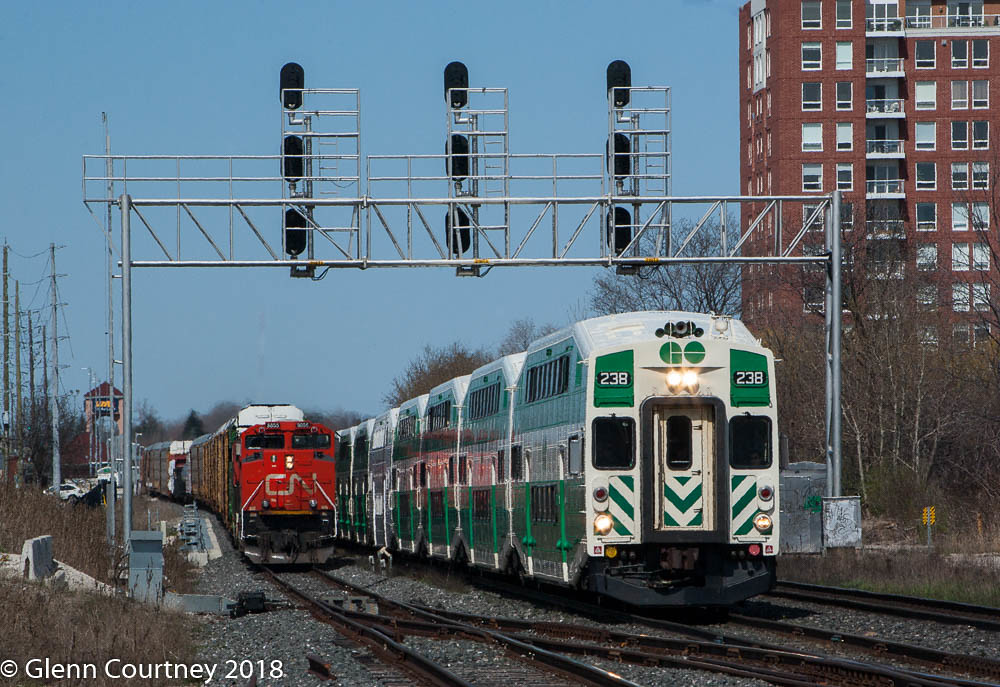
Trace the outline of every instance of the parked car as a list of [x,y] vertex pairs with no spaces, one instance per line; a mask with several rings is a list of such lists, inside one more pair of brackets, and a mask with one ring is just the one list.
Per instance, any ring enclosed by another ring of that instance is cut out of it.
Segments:
[[63,482],[58,488],[52,487],[47,488],[45,493],[57,493],[60,499],[64,501],[75,502],[84,497],[86,493],[81,487],[71,482]]

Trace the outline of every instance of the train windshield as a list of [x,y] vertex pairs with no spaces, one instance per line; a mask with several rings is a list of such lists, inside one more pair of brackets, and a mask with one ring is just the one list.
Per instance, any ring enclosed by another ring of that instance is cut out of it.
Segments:
[[285,447],[284,434],[256,434],[246,437],[245,443],[248,450],[263,449],[282,449]]
[[331,438],[329,434],[294,434],[292,437],[292,449],[328,449],[331,445]]
[[771,465],[771,424],[770,417],[743,415],[734,417],[730,421],[731,466],[735,468],[765,468]]
[[595,419],[593,423],[593,460],[595,468],[606,469],[630,468],[634,465],[635,423],[632,418],[624,417],[604,417]]

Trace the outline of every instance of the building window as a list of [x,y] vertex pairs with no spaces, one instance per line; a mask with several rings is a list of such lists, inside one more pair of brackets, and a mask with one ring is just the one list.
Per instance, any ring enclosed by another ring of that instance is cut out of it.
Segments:
[[972,123],[973,141],[973,149],[982,150],[989,148],[989,121],[976,121]]
[[922,243],[917,245],[916,261],[917,269],[923,271],[934,271],[937,267],[937,243]]
[[969,244],[965,243],[954,243],[952,246],[952,263],[951,267],[952,271],[968,271],[970,267],[970,261]]
[[935,44],[935,40],[917,40],[915,43],[915,64],[917,69],[932,69],[936,67]]
[[938,342],[937,326],[929,325],[921,328],[920,335],[920,343],[923,345],[932,345],[936,346]]
[[822,55],[821,44],[817,42],[801,43],[801,66],[802,70],[820,70],[822,67]]
[[823,147],[822,142],[822,123],[802,123],[802,142],[801,147],[802,151],[822,151]]
[[963,121],[953,121],[951,124],[951,148],[954,150],[963,150],[968,149],[968,123]]
[[[806,203],[802,207],[803,219],[802,217],[803,226],[812,231],[824,231],[826,212],[825,209],[816,214],[821,205]],[[811,218],[813,223],[808,223]]]
[[837,163],[836,169],[837,177],[837,190],[853,190],[853,165],[850,163]]
[[853,124],[850,122],[840,122],[836,124],[836,149],[839,151],[848,151],[853,149]]
[[841,206],[841,229],[845,231],[853,230],[854,222],[853,202],[842,201]]
[[969,345],[970,329],[968,323],[957,323],[953,325],[953,343],[961,345]]
[[932,110],[936,108],[936,82],[932,81],[926,82],[915,82],[915,93],[916,109],[921,110]]
[[853,107],[853,86],[852,82],[836,82],[836,110],[851,110]]
[[969,215],[968,209],[965,203],[952,203],[952,231],[968,231]]
[[825,291],[823,287],[817,286],[806,286],[803,291],[803,311],[807,313],[822,313],[825,309]]
[[972,107],[975,109],[984,109],[989,107],[989,80],[976,80],[972,82]]
[[951,168],[951,186],[952,190],[968,190],[968,163],[952,163]]
[[[767,116],[770,117],[772,113],[772,101],[770,89],[768,89],[766,93]],[[770,69],[767,75],[770,76]]]
[[917,292],[917,303],[928,310],[932,310],[936,309],[938,298],[938,286],[931,284],[919,286]]
[[803,0],[801,3],[801,29],[821,29],[821,2],[818,0]]
[[968,81],[951,81],[951,105],[952,109],[968,109]]
[[822,164],[802,164],[802,191],[822,191]]
[[851,70],[853,65],[852,52],[852,42],[848,41],[838,41],[836,44],[836,69],[841,70]]
[[851,0],[836,0],[836,29],[848,29],[852,28],[852,17]]
[[952,296],[953,310],[957,312],[969,312],[969,307],[970,293],[969,284],[957,283],[952,286]]
[[989,41],[986,39],[977,39],[972,41],[972,66],[975,68],[987,68],[989,65]]
[[916,190],[936,190],[936,164],[933,162],[918,162],[916,165]]
[[820,83],[816,82],[804,82],[802,85],[802,111],[818,111],[822,109],[822,88]]
[[988,271],[990,268],[990,255],[989,246],[984,243],[976,243],[971,245],[971,269],[977,271]]
[[973,323],[972,329],[973,331],[973,341],[974,345],[977,345],[988,342],[990,337],[989,331],[991,326],[987,323],[983,323]]
[[972,162],[972,188],[982,190],[988,189],[989,185],[989,162]]
[[916,203],[917,231],[936,231],[936,203],[926,202]]
[[989,284],[977,283],[972,285],[971,291],[973,307],[976,311],[987,311],[990,307],[990,300],[989,296],[990,288]]
[[936,146],[935,144],[936,138],[936,122],[917,122],[915,125],[915,148],[919,150],[934,150]]
[[951,39],[951,56],[952,68],[964,68],[968,67],[968,41],[963,39]]
[[972,202],[971,212],[972,228],[977,231],[988,231],[990,222],[990,211],[989,204],[985,202]]

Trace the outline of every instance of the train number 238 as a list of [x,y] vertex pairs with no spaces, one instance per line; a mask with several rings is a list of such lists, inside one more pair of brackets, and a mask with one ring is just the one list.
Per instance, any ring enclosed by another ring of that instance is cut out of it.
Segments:
[[763,386],[767,384],[767,376],[766,371],[760,370],[745,370],[741,371],[734,371],[733,376],[733,383],[737,386]]
[[608,387],[614,387],[629,386],[631,382],[631,376],[629,372],[621,371],[603,371],[598,373],[598,378],[597,382],[599,386]]

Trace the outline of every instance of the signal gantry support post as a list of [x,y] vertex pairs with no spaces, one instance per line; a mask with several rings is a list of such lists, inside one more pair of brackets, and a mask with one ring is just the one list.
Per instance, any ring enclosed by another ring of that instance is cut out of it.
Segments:
[[[132,434],[133,430],[132,421],[133,390],[132,383],[132,333],[131,272],[133,264],[132,258],[130,217],[132,209],[131,199],[128,194],[123,194],[119,200],[121,212],[122,282],[122,354],[123,370],[122,427],[123,515],[122,540],[125,545],[129,545],[132,529],[132,469],[133,457]],[[112,420],[113,418],[113,389],[112,392]]]

